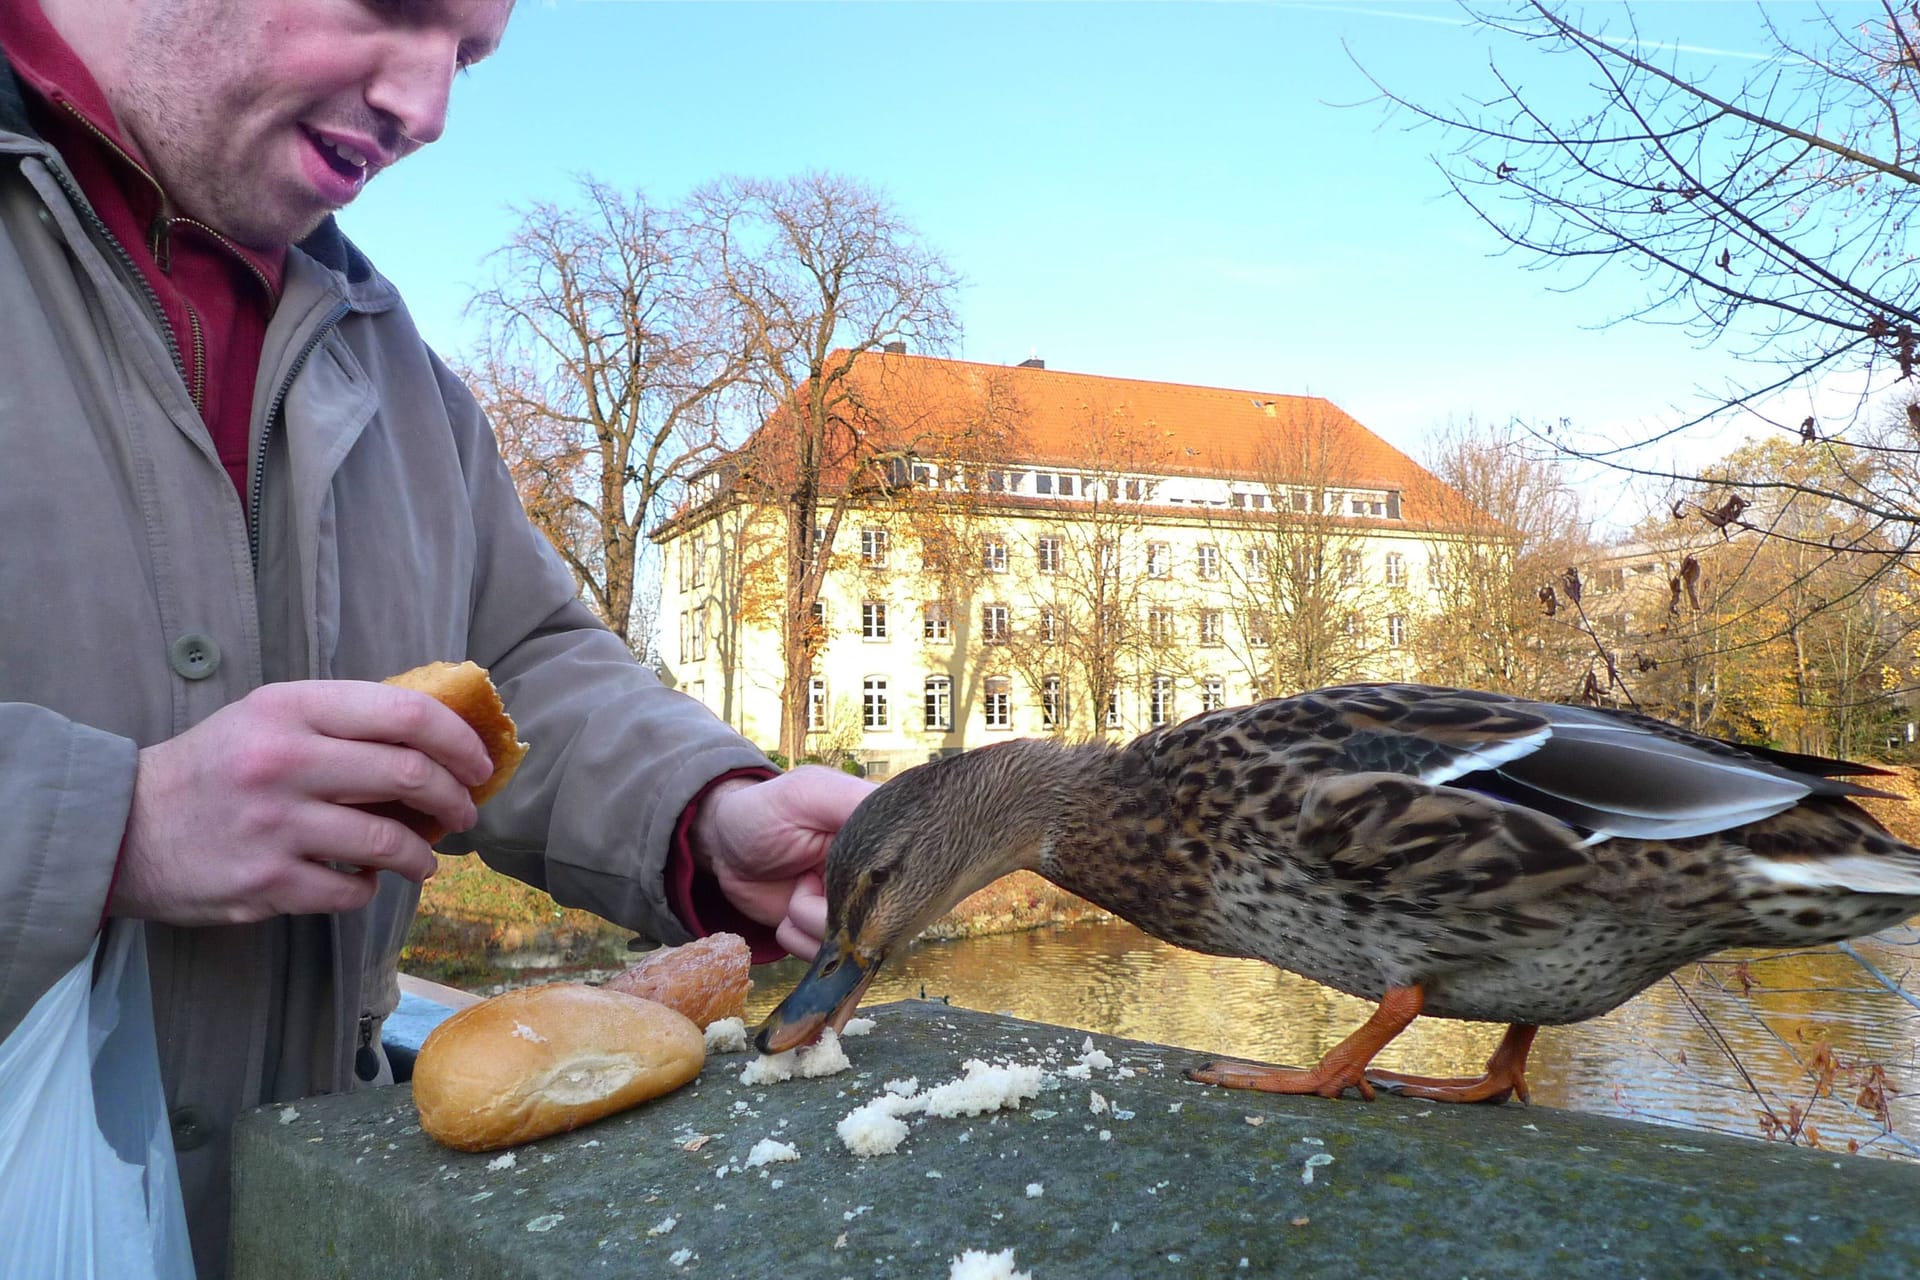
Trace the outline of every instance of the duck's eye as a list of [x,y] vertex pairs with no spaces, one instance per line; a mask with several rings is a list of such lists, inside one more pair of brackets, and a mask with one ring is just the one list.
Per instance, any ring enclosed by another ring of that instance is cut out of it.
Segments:
[[877,888],[885,884],[891,874],[891,868],[882,866],[873,868],[869,873],[869,883],[871,887]]
[[824,977],[828,977],[835,973],[840,966],[842,957],[836,956],[823,965],[819,971],[819,976]]

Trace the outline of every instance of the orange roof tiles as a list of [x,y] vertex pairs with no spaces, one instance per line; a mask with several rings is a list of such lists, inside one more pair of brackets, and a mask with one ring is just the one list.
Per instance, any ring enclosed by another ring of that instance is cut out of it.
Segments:
[[1287,475],[1286,458],[1304,458],[1310,443],[1323,459],[1319,482],[1401,492],[1403,521],[1483,525],[1486,519],[1424,468],[1324,398],[1121,378],[1021,366],[1004,366],[926,356],[873,352],[860,356],[853,374],[874,404],[896,399],[922,405],[932,398],[980,394],[992,383],[1016,406],[1012,463],[1087,467],[1090,431],[1096,420],[1123,421],[1153,445],[1154,456],[1138,470],[1155,473],[1237,478],[1269,483],[1281,480],[1313,481],[1312,475]]

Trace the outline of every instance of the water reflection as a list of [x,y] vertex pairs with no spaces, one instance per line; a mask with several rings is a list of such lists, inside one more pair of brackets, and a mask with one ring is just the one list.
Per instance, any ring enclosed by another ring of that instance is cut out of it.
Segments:
[[[1537,1103],[1759,1137],[1763,1105],[1784,1121],[1797,1103],[1822,1146],[1913,1158],[1920,1155],[1920,1065],[1915,1060],[1920,1011],[1877,983],[1853,960],[1833,950],[1782,955],[1731,956],[1681,973],[1606,1017],[1572,1027],[1542,1029],[1531,1058],[1529,1077]],[[865,998],[868,1005],[927,994],[964,1007],[1216,1053],[1308,1065],[1365,1019],[1370,1006],[1263,963],[1206,956],[1168,946],[1121,922],[1069,926],[915,947],[882,969]],[[1502,1034],[1498,1026],[1422,1018],[1381,1055],[1379,1065],[1427,1074],[1476,1073]],[[1855,944],[1862,956],[1893,977],[1920,976],[1920,932],[1910,927]],[[793,961],[759,969],[748,1009],[749,1023],[765,1015],[798,980],[804,966]],[[1883,1066],[1893,1135],[1858,1096],[1871,1077],[1867,1064]],[[1829,1096],[1816,1096],[1808,1066],[1825,1043],[1839,1064]]]

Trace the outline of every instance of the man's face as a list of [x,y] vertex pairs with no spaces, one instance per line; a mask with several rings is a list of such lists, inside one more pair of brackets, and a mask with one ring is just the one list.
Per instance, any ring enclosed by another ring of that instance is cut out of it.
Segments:
[[104,86],[117,114],[182,212],[255,249],[283,246],[306,236],[330,213],[349,203],[376,173],[442,134],[451,83],[460,69],[490,54],[504,31],[514,0],[141,0],[119,82]]

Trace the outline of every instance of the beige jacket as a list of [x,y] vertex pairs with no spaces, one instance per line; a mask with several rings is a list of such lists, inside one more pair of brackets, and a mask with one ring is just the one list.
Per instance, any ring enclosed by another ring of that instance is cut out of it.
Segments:
[[[767,761],[697,704],[661,686],[581,604],[566,569],[526,521],[486,423],[467,392],[421,340],[393,287],[329,224],[289,256],[283,297],[269,328],[255,399],[251,523],[198,418],[144,284],[89,210],[58,159],[30,133],[12,75],[0,59],[0,815],[0,1037],[87,948],[100,923],[129,804],[137,748],[173,737],[264,682],[311,677],[376,679],[429,660],[470,658],[491,669],[531,751],[512,786],[485,808],[479,829],[447,844],[657,940],[686,939],[663,898],[662,867],[679,817],[712,778]],[[419,892],[389,875],[372,907],[349,916],[283,918],[255,927],[148,930],[161,1058],[202,1274],[223,1269],[228,1124],[248,1106],[353,1086],[355,1053],[396,1001],[393,971]]]

